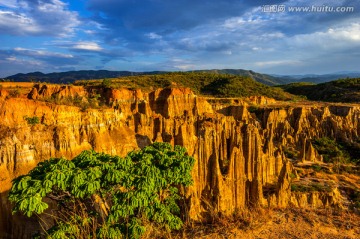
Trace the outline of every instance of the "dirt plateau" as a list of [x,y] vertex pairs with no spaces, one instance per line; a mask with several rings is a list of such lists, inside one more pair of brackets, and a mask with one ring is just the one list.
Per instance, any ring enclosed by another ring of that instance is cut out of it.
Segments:
[[[290,184],[291,176],[294,172],[292,161],[285,156],[285,150],[290,147],[299,150],[300,154],[298,160],[305,162],[321,161],[321,157],[312,146],[311,139],[323,137],[328,137],[351,142],[359,139],[360,131],[360,106],[352,105],[303,105],[277,106],[274,100],[262,97],[253,97],[246,99],[218,99],[196,96],[190,89],[184,88],[159,89],[149,92],[125,89],[104,89],[86,88],[78,86],[42,85],[37,84],[27,88],[27,92],[23,86],[20,97],[9,97],[9,88],[1,88],[0,94],[0,238],[27,238],[36,225],[35,221],[18,215],[11,215],[11,207],[6,197],[13,178],[26,173],[39,162],[54,157],[64,157],[71,159],[82,151],[88,149],[124,156],[129,151],[143,147],[155,141],[161,141],[184,146],[197,161],[192,172],[194,183],[186,192],[189,217],[196,221],[206,220],[208,213],[218,212],[224,215],[230,215],[239,210],[256,205],[273,208],[284,208],[288,207],[309,208],[342,207],[342,197],[340,191],[336,188],[330,192],[319,192],[297,193],[291,192]],[[105,106],[95,109],[83,109],[79,107],[46,102],[47,98],[70,99],[81,96],[84,101],[95,91],[100,94]],[[29,125],[25,118],[37,116],[41,122],[34,125]],[[249,104],[258,105],[255,111],[250,109]]]

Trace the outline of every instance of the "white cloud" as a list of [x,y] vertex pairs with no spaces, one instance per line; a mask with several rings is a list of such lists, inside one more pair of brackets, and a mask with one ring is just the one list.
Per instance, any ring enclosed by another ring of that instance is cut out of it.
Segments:
[[84,33],[91,35],[92,35],[96,33],[96,31],[92,30],[84,30],[83,29]]
[[281,65],[285,66],[292,65],[297,65],[301,64],[301,61],[293,60],[276,60],[274,61],[259,61],[254,63],[255,66],[262,67],[277,66]]
[[78,50],[95,51],[100,51],[103,49],[95,42],[78,42],[71,48]]
[[12,56],[10,57],[5,58],[5,60],[10,61],[15,61],[18,59],[16,57]]
[[6,76],[17,73],[22,72],[28,72],[41,71],[46,72],[59,70],[64,69],[73,69],[81,63],[86,62],[86,60],[78,56],[70,54],[43,49],[30,49],[19,47],[11,49],[0,49],[0,77]]
[[17,6],[17,0],[0,0],[0,6],[8,7],[12,8],[16,8]]
[[18,48],[14,48],[14,52],[21,55],[31,57],[48,57],[67,58],[73,58],[74,56],[70,54],[59,53],[57,52],[52,52],[41,50],[35,50],[23,48],[17,47]]
[[99,51],[103,50],[99,44],[95,42],[90,42],[83,41],[74,43],[73,44],[71,48],[77,50],[94,51]]
[[162,36],[159,35],[153,32],[149,33],[144,35],[150,39],[162,39]]
[[99,52],[103,50],[103,49],[97,42],[85,41],[71,42],[73,41],[53,41],[52,45],[59,47],[77,51],[84,51]]
[[0,10],[0,34],[19,35],[44,35],[65,37],[71,35],[75,30],[75,29],[80,23],[77,12],[70,11],[64,2],[57,0],[42,1],[18,0],[16,6],[13,6],[12,1],[3,1],[3,4],[8,8],[5,10]]
[[34,19],[30,18],[25,15],[9,11],[1,11],[0,9],[0,32],[3,31],[5,32],[14,34],[19,35],[35,34],[40,32],[39,26],[34,22]]
[[344,27],[334,27],[330,28],[325,31],[321,31],[315,32],[309,34],[305,34],[297,35],[288,39],[287,41],[289,45],[306,48],[334,49],[353,47],[360,44],[360,23],[352,23],[351,25]]
[[224,27],[228,29],[234,29],[234,30],[245,27],[249,27],[249,25],[259,25],[269,20],[262,19],[261,17],[250,17],[246,19],[247,18],[241,17],[233,17],[226,20],[225,21],[222,25]]

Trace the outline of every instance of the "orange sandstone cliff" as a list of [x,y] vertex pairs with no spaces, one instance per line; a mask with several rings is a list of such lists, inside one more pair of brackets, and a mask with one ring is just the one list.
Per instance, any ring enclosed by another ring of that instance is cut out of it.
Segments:
[[[29,171],[39,162],[54,157],[65,157],[70,159],[86,149],[93,149],[111,154],[125,155],[129,151],[143,147],[155,141],[162,141],[184,146],[197,161],[193,171],[194,183],[186,192],[189,208],[189,217],[195,220],[206,220],[208,213],[212,210],[228,216],[236,211],[252,206],[286,207],[290,205],[298,207],[315,207],[340,206],[341,196],[339,190],[335,188],[332,192],[322,193],[315,192],[302,194],[290,193],[290,176],[293,172],[292,160],[285,156],[285,150],[290,147],[299,150],[300,156],[295,159],[303,162],[323,160],[311,144],[311,139],[328,136],[350,142],[357,140],[360,134],[360,107],[332,105],[279,107],[270,105],[249,111],[248,104],[241,100],[233,100],[228,104],[215,99],[210,100],[195,95],[190,89],[184,88],[158,89],[152,92],[124,89],[100,89],[69,86],[45,85],[35,85],[16,97],[8,97],[12,94],[8,88],[0,89],[0,238],[28,238],[31,232],[37,229],[36,222],[19,215],[11,216],[11,206],[6,198],[12,179]],[[87,101],[92,94],[99,94],[105,105],[101,107],[84,109],[80,107],[53,103],[48,99],[69,100]],[[262,104],[275,103],[269,99],[254,97],[247,102]],[[26,121],[26,117],[39,117],[39,123],[32,125]]]

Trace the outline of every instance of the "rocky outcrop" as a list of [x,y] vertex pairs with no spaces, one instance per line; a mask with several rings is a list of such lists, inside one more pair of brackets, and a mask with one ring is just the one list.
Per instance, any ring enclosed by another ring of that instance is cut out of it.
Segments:
[[80,86],[60,85],[44,84],[43,84],[35,84],[28,96],[29,99],[42,99],[57,98],[59,99],[69,97],[71,98],[89,96],[88,91],[82,87]]
[[319,192],[297,193],[292,193],[290,200],[290,204],[292,207],[311,208],[322,208],[329,207],[342,208],[342,197],[338,189],[334,189],[333,191],[329,192]]
[[[9,205],[4,198],[11,185],[11,179],[28,171],[41,161],[53,157],[61,157],[72,158],[83,150],[93,148],[97,151],[121,155],[155,141],[161,141],[182,145],[187,148],[189,154],[195,157],[196,164],[193,170],[194,183],[186,192],[189,204],[189,216],[196,221],[206,219],[208,212],[213,211],[228,215],[239,209],[257,205],[283,207],[290,205],[305,206],[304,201],[310,202],[314,201],[316,207],[329,203],[329,200],[311,200],[292,194],[290,188],[291,161],[285,157],[284,151],[288,147],[296,148],[300,152],[299,161],[316,161],[321,159],[311,144],[311,139],[326,136],[348,141],[356,141],[360,133],[360,108],[353,106],[330,106],[266,107],[258,108],[254,113],[249,111],[246,103],[238,102],[234,105],[223,105],[215,99],[207,100],[194,94],[191,90],[183,88],[159,89],[151,92],[123,89],[90,90],[79,87],[35,86],[25,98],[0,98],[0,114],[2,118],[0,126],[0,176],[2,197],[0,207],[0,211],[3,215],[0,220],[0,232],[6,232],[17,238],[24,238],[23,234],[11,234],[20,225],[15,218],[11,218]],[[87,97],[100,92],[108,106],[97,109],[84,110],[74,106],[58,105],[41,101],[47,97],[69,97]],[[38,117],[40,122],[31,126],[23,117]]]

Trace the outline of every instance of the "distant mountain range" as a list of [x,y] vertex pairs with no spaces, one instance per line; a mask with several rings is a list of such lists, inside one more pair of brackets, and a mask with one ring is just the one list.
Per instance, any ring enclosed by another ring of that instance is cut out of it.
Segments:
[[288,83],[303,82],[314,83],[316,84],[323,83],[340,79],[352,78],[356,78],[360,77],[360,72],[336,72],[338,73],[328,74],[318,75],[314,74],[298,75],[271,75],[273,76],[284,81]]
[[[136,75],[151,75],[164,74],[169,72],[163,71],[139,72],[124,71],[92,70],[82,70],[80,71],[74,71],[51,73],[45,74],[41,72],[26,73],[26,74],[21,73],[6,77],[5,80],[8,80],[16,82],[33,82],[66,83],[72,83],[77,80],[87,80],[94,79],[115,78]],[[302,75],[274,75],[258,73],[251,70],[235,69],[212,69],[210,70],[197,70],[194,72],[205,72],[219,74],[229,74],[241,76],[247,76],[258,82],[271,86],[300,82],[309,82],[317,84],[339,79],[360,77],[360,72],[341,72],[332,74],[316,75],[312,74]]]
[[82,70],[78,71],[73,71],[63,72],[49,73],[45,74],[41,72],[26,73],[26,74],[21,73],[6,77],[5,80],[8,80],[16,82],[44,82],[65,84],[68,83],[72,83],[77,80],[103,79],[106,78],[116,78],[125,76],[140,75],[152,75],[166,73],[161,71],[145,72],[138,72],[122,71],[94,70]]
[[196,72],[203,72],[221,74],[229,74],[241,76],[247,76],[258,82],[262,83],[266,85],[272,86],[285,84],[289,83],[284,79],[280,78],[282,77],[278,77],[266,74],[258,73],[251,70],[235,69],[214,69],[210,70],[199,70]]

